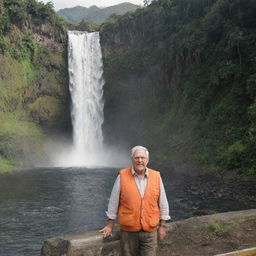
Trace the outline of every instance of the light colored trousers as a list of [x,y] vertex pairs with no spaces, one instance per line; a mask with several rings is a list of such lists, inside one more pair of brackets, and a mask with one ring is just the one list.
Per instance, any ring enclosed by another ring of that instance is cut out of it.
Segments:
[[141,231],[137,232],[130,232],[121,230],[121,236],[120,240],[121,250],[121,256],[156,256],[157,242],[157,230],[150,232]]

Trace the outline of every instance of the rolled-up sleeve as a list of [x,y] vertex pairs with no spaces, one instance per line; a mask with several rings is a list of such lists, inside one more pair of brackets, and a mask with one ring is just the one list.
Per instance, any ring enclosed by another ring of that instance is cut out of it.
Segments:
[[160,219],[163,220],[168,220],[172,217],[169,216],[169,206],[168,201],[166,195],[165,189],[162,181],[162,178],[160,178],[160,194],[159,201],[160,215]]
[[117,215],[118,208],[119,204],[120,190],[120,175],[118,175],[114,184],[109,201],[108,205],[108,209],[106,213],[107,217],[110,219],[116,219]]

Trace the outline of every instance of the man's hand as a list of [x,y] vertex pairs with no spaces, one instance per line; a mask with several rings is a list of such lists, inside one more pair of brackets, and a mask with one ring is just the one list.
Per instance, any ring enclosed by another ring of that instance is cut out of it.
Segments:
[[161,227],[161,225],[158,229],[158,240],[161,240],[165,238],[166,234],[166,227]]
[[102,233],[104,238],[111,236],[112,236],[112,233],[114,225],[114,220],[109,219],[108,222],[108,224],[102,229],[98,231],[101,233]]
[[166,230],[166,222],[164,220],[160,220],[158,231],[158,240],[160,240],[164,239],[167,233]]

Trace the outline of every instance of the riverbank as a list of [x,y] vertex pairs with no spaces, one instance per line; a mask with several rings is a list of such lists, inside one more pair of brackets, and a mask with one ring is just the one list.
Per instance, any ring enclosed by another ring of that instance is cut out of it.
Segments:
[[[180,256],[189,256],[193,255],[200,256],[208,256],[256,246],[256,209],[243,211],[231,212],[195,217],[180,221],[168,224],[168,234],[165,239],[159,242],[157,255]],[[119,244],[119,230],[116,229],[113,236],[108,239],[103,239],[101,235],[96,231],[92,231],[81,234],[71,235],[50,239],[44,242],[41,252],[41,256],[57,256],[61,255],[76,256],[80,255],[87,256],[91,255],[108,256],[113,255],[117,256],[120,255]]]

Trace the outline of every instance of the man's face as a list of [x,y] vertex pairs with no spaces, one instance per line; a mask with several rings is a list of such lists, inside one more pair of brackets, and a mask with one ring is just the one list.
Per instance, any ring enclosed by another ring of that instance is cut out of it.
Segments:
[[146,151],[142,149],[137,149],[134,154],[132,158],[132,162],[134,170],[138,173],[143,173],[145,170],[147,166],[149,160],[147,156]]

